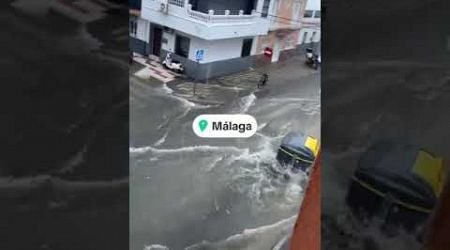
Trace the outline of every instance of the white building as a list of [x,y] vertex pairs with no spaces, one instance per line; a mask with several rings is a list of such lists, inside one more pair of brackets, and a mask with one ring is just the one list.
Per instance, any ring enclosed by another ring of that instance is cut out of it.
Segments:
[[321,0],[307,0],[306,9],[303,16],[302,25],[298,41],[298,44],[303,47],[308,46],[314,46],[320,43],[321,37]]
[[242,71],[252,66],[255,56],[261,55],[266,47],[273,49],[272,61],[277,61],[282,50],[296,47],[301,25],[300,20],[306,5],[306,0],[142,0],[141,11],[134,17],[130,18],[130,30],[131,36],[130,43],[133,50],[142,54],[163,59],[168,52],[173,53],[173,57],[184,64],[187,75],[201,80],[216,76]]
[[269,0],[142,0],[142,5],[140,13],[140,18],[136,18],[136,27],[135,35],[137,39],[145,43],[143,54],[163,58],[168,52],[173,53],[174,58],[183,62],[187,74],[198,79],[204,79],[215,76],[239,71],[252,65],[250,58],[255,36],[268,33],[268,19],[261,17],[263,9],[262,3]]

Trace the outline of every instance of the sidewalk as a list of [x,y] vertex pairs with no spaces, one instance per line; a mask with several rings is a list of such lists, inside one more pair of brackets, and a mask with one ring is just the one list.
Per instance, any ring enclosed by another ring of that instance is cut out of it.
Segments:
[[[158,62],[146,57],[135,54],[133,58],[133,63],[130,69],[130,74],[146,81],[151,84],[159,85],[165,84],[174,91],[172,94],[178,96],[195,103],[210,105],[222,105],[236,98],[248,95],[252,93],[258,96],[262,96],[267,94],[272,91],[282,90],[291,86],[291,84],[302,84],[301,78],[319,72],[304,66],[304,55],[296,55],[284,61],[249,69],[238,73],[210,79],[206,83],[189,80],[182,75],[173,72],[165,68]],[[258,88],[258,84],[264,72],[269,73],[269,79],[266,86]],[[294,77],[295,82],[291,81]]]
[[164,68],[161,64],[155,60],[136,54],[134,54],[133,58],[133,62],[138,64],[140,66],[132,67],[135,69],[131,71],[133,75],[144,80],[149,80],[152,78],[157,80],[163,83],[167,83],[175,80],[176,78],[181,77],[181,75]]
[[[167,84],[173,90],[175,95],[188,99],[189,101],[206,104],[220,104],[225,103],[234,98],[248,95],[253,92],[258,96],[265,95],[272,90],[283,88],[292,84],[301,84],[301,77],[309,75],[318,72],[304,66],[304,62],[302,54],[291,58],[285,61],[271,64],[237,73],[208,80],[206,83],[196,83],[192,81],[185,81],[180,79]],[[269,78],[267,85],[258,89],[258,84],[264,71],[269,74]],[[292,78],[293,73],[298,80],[294,83],[286,78]],[[194,94],[195,87],[195,96]]]
[[186,81],[180,80],[169,83],[168,86],[174,91],[173,94],[184,98],[190,101],[197,103],[215,105],[219,105],[227,103],[228,101],[238,97],[247,95],[258,90],[257,85],[261,77],[261,72],[251,69],[246,71],[226,76],[211,79],[206,83],[198,83],[191,81]]

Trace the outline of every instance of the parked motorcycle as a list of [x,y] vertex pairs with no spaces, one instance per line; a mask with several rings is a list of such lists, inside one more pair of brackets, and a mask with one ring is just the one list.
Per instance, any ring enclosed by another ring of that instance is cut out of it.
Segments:
[[305,60],[306,65],[307,65],[313,68],[314,69],[318,69],[320,65],[321,61],[321,57],[319,55],[315,54],[311,48],[308,48],[306,51],[306,62]]
[[182,73],[184,72],[184,68],[181,62],[176,60],[173,60],[172,55],[171,53],[168,53],[165,58],[165,59],[162,63],[165,68],[172,70],[178,73]]

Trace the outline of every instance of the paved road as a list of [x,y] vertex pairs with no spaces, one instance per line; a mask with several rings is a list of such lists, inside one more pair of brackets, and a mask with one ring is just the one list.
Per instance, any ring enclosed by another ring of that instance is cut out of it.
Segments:
[[[273,66],[270,70],[269,86],[259,91],[254,91],[243,82],[238,83],[239,77],[229,77],[227,82],[207,88],[200,87],[197,93],[205,98],[223,93],[219,103],[198,102],[194,99],[186,100],[188,92],[181,93],[189,83],[184,84],[184,88],[175,88],[175,92],[164,84],[157,85],[131,78],[130,166],[131,196],[132,250],[139,250],[154,244],[166,245],[171,249],[183,249],[189,245],[193,249],[225,249],[232,247],[236,249],[269,249],[289,233],[298,210],[306,176],[294,175],[287,183],[271,173],[269,168],[277,166],[274,158],[281,139],[287,133],[293,130],[307,133],[320,138],[320,76],[318,72],[305,68],[301,57]],[[191,123],[196,116],[204,113],[249,113],[257,119],[259,127],[257,134],[249,139],[201,139],[192,134]],[[247,74],[240,79],[252,80]],[[257,229],[241,233],[245,228]],[[237,83],[231,87],[234,78]],[[236,237],[227,240],[232,234]]]

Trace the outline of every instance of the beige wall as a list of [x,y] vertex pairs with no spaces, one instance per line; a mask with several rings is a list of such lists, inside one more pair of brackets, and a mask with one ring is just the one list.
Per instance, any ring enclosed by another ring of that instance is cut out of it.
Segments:
[[278,17],[273,17],[273,19],[277,29],[294,28],[299,28],[299,26],[305,10],[307,1],[305,0],[272,0],[276,6],[273,6],[275,13],[272,14]]
[[272,10],[277,10],[271,13],[279,18],[271,17],[272,21],[272,30],[267,35],[259,36],[257,40],[257,47],[255,51],[256,54],[263,54],[266,47],[274,48],[277,39],[281,50],[291,49],[295,47],[298,43],[301,25],[301,21],[306,7],[306,0],[271,0],[275,2]]
[[293,49],[298,43],[299,34],[299,30],[277,30],[275,31],[271,31],[267,34],[269,35],[260,36],[258,37],[258,41],[257,45],[256,54],[263,54],[266,47],[274,48],[276,40],[278,39],[280,45],[280,49],[282,50],[289,49]]

